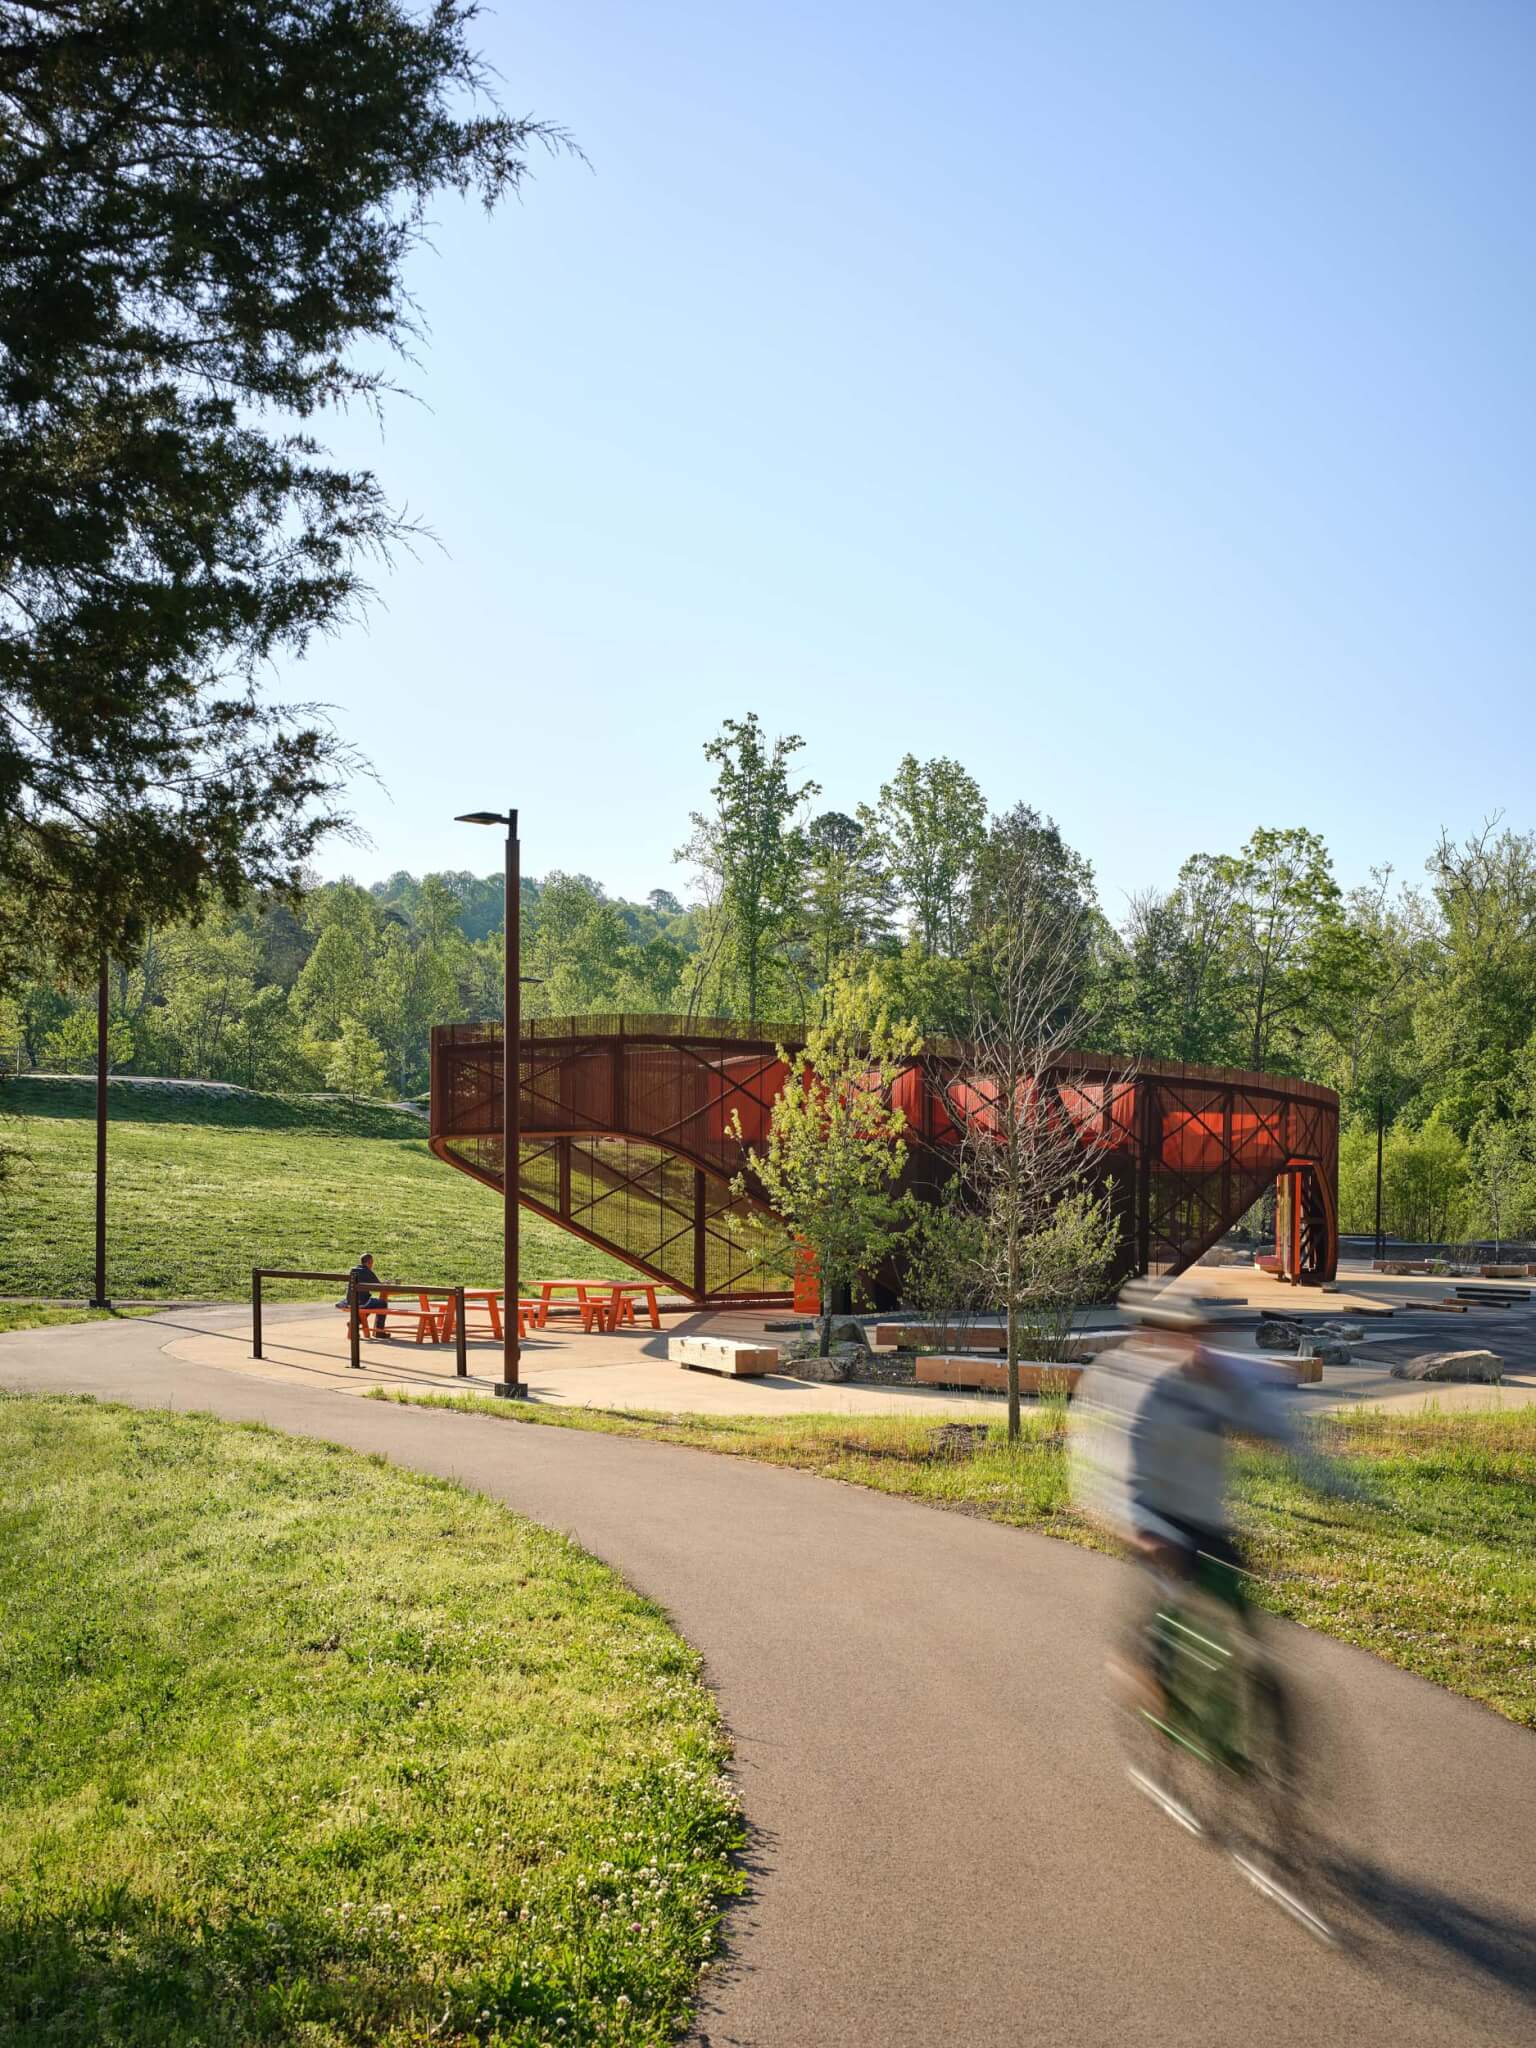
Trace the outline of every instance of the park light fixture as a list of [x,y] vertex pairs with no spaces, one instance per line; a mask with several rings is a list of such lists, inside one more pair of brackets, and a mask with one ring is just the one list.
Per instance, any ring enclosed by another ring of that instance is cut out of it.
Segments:
[[520,1147],[520,853],[516,808],[506,812],[480,811],[457,815],[455,822],[506,827],[504,935],[503,1160],[503,1249],[502,1376],[493,1386],[494,1395],[517,1399],[527,1393],[520,1376],[519,1312],[519,1202],[517,1185]]

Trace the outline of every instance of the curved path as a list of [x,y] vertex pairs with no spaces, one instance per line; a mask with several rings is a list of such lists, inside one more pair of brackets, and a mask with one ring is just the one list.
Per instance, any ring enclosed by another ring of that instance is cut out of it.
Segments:
[[730,1921],[730,1956],[711,1979],[695,2040],[714,2048],[911,2048],[1029,2043],[1045,2048],[1258,2048],[1345,2043],[1351,2048],[1453,2048],[1536,2039],[1536,1746],[1530,1734],[1359,1653],[1295,1632],[1299,1658],[1343,1702],[1357,1741],[1350,1796],[1374,1779],[1375,1930],[1365,1967],[1323,1950],[1131,1792],[1119,1774],[1100,1699],[1100,1643],[1124,1568],[1055,1542],[803,1475],[679,1448],[369,1402],[165,1359],[160,1347],[190,1327],[236,1329],[236,1310],[0,1337],[0,1384],[202,1410],[326,1438],[469,1484],[573,1535],[666,1607],[704,1656],[734,1738],[751,1837],[752,1892]]

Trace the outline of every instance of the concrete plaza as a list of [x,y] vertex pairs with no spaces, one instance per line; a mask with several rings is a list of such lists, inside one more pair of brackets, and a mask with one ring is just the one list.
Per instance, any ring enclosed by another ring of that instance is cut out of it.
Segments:
[[[1313,1323],[1365,1312],[1350,1366],[1326,1368],[1321,1383],[1296,1389],[1296,1401],[1305,1410],[1366,1401],[1398,1408],[1523,1406],[1536,1401],[1536,1312],[1529,1307],[1471,1308],[1465,1315],[1441,1313],[1430,1306],[1448,1292],[1448,1282],[1349,1269],[1329,1292],[1294,1288],[1248,1268],[1197,1268],[1179,1283],[1184,1291]],[[660,1331],[641,1326],[586,1335],[573,1317],[559,1316],[524,1340],[522,1373],[532,1398],[546,1404],[722,1415],[861,1414],[998,1415],[1004,1397],[931,1388],[827,1384],[798,1378],[792,1365],[763,1379],[739,1380],[677,1366],[666,1355],[671,1337],[701,1335],[783,1344],[788,1336],[764,1330],[780,1313],[673,1310],[663,1313]],[[417,1344],[398,1327],[389,1341],[366,1340],[361,1347],[362,1371],[349,1369],[346,1316],[329,1305],[267,1305],[263,1359],[252,1358],[249,1328],[222,1314],[190,1333],[181,1325],[164,1348],[171,1359],[357,1394],[381,1387],[406,1392],[487,1392],[500,1373],[500,1344],[478,1333],[468,1341],[468,1378],[457,1379],[452,1344]],[[1392,1364],[1426,1350],[1487,1347],[1506,1361],[1503,1386],[1408,1383],[1392,1378]],[[1094,1327],[1123,1328],[1126,1320],[1112,1311],[1089,1316]],[[1231,1333],[1234,1348],[1249,1349],[1252,1327],[1238,1322]]]

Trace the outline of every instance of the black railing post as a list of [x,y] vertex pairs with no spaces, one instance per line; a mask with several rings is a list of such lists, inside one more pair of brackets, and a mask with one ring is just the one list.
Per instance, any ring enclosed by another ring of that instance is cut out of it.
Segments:
[[262,1327],[262,1272],[260,1268],[252,1268],[252,1356],[257,1359],[263,1358]]
[[354,1278],[348,1278],[350,1368],[361,1369],[359,1315],[359,1282]]
[[455,1375],[462,1378],[467,1377],[467,1345],[465,1303],[465,1291],[462,1284],[453,1289],[453,1304],[455,1323]]

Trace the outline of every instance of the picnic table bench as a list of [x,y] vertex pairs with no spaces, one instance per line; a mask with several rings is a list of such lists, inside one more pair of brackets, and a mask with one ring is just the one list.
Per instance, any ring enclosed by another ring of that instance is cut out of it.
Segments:
[[[415,1343],[439,1341],[439,1315],[427,1294],[411,1289],[392,1289],[389,1285],[374,1283],[368,1291],[375,1298],[367,1306],[359,1305],[358,1316],[363,1336],[370,1336],[369,1325],[374,1318],[415,1321]],[[417,1307],[394,1306],[390,1301],[391,1294],[414,1294]],[[342,1314],[350,1314],[351,1301],[341,1301],[335,1305]],[[448,1306],[451,1316],[451,1300]]]
[[[588,1279],[556,1279],[541,1282],[537,1321],[539,1328],[546,1327],[552,1309],[557,1311],[565,1306],[581,1315],[584,1329],[589,1330],[595,1325],[613,1331],[622,1322],[637,1322],[635,1297],[643,1297],[652,1329],[661,1329],[656,1283],[647,1281],[622,1282]],[[567,1305],[554,1301],[556,1292],[575,1295],[574,1301]]]

